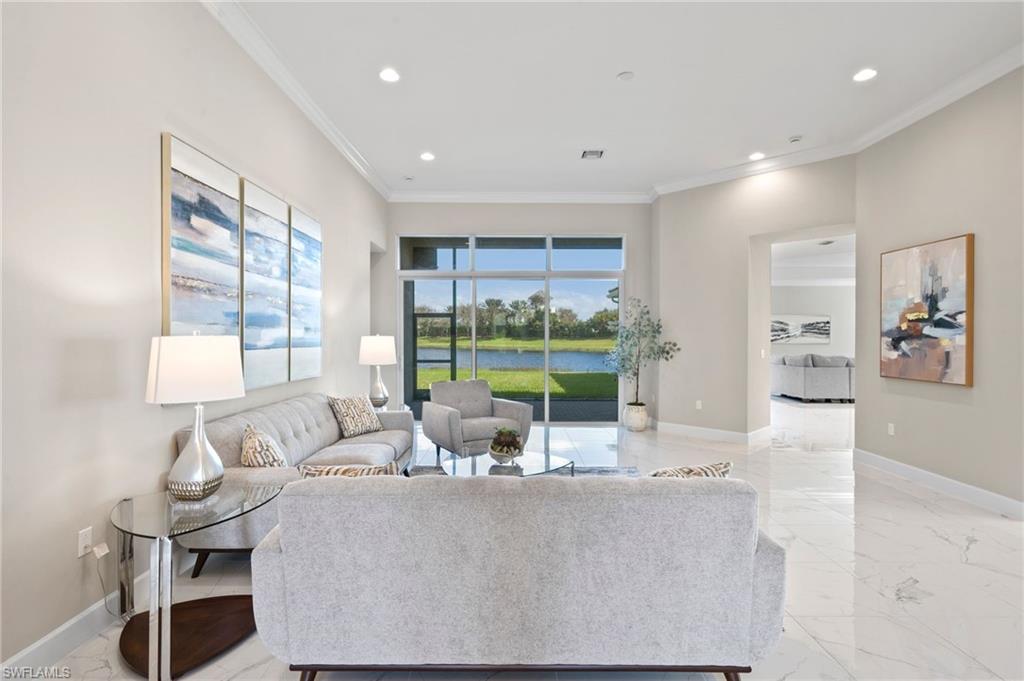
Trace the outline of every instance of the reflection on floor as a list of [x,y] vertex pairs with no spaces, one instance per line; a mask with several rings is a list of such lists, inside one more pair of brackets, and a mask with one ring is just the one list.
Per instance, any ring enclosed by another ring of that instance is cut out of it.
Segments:
[[[637,466],[643,473],[662,466],[733,460],[734,476],[749,480],[759,490],[762,528],[787,547],[788,591],[784,638],[772,654],[756,665],[749,679],[1022,679],[1022,525],[898,479],[852,471],[853,408],[845,405],[808,405],[773,400],[773,442],[760,449],[649,432],[637,434],[614,428],[535,427],[528,448],[544,447],[586,466]],[[284,679],[296,681],[298,675],[270,656],[256,636],[184,678],[217,680]],[[249,591],[250,577],[246,558],[216,555],[198,580],[179,579],[175,600]],[[66,659],[74,678],[133,679],[117,655],[118,628],[113,626],[100,637],[82,646]],[[387,679],[455,679],[470,681],[492,677],[486,674],[392,674],[322,674],[324,681]],[[685,674],[559,673],[557,679],[656,680],[704,678]],[[556,679],[556,674],[502,673],[496,679]],[[420,436],[420,462],[433,464],[434,448]]]

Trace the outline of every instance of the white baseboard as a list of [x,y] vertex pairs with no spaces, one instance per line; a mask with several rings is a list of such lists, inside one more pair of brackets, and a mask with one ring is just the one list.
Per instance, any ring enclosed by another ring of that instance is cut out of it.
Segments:
[[[29,667],[36,668],[55,665],[80,646],[97,636],[111,625],[118,623],[118,618],[112,615],[106,610],[105,603],[109,603],[111,610],[116,611],[118,595],[117,591],[113,591],[38,640],[16,653],[0,664],[1,668]],[[147,570],[135,577],[135,605],[138,612],[148,610],[149,571]],[[195,554],[183,553],[175,556],[178,575],[190,570],[195,561]],[[146,559],[136,551],[136,561]]]
[[750,445],[770,440],[771,434],[771,425],[748,433],[744,432],[724,430],[658,421],[654,421],[654,428],[661,432],[708,440]]
[[1024,520],[1024,501],[1017,500],[907,464],[854,447],[853,454],[854,467],[868,467],[921,485],[929,489],[943,493],[960,500],[1009,518],[1016,520]]

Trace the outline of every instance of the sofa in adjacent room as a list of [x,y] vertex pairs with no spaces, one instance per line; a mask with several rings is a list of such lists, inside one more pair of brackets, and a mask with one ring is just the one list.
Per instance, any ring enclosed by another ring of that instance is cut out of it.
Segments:
[[757,491],[745,480],[715,479],[538,476],[534,477],[381,476],[306,480],[287,486],[278,499],[279,524],[252,554],[254,611],[259,635],[270,652],[302,673],[303,681],[324,670],[582,669],[720,672],[735,680],[772,649],[782,633],[785,583],[785,550],[758,529]]
[[806,401],[821,400],[835,400],[851,402],[855,400],[855,363],[853,359],[843,356],[826,356],[815,354],[772,356],[770,367],[770,390],[772,395],[786,396]]
[[[412,412],[376,412],[385,430],[343,439],[338,422],[324,394],[311,393],[206,423],[206,435],[223,461],[225,482],[240,480],[270,484],[286,484],[302,478],[296,465],[382,465],[395,461],[400,471],[405,471],[413,459],[415,438]],[[231,521],[200,531],[179,536],[178,542],[198,556],[193,577],[198,575],[210,553],[252,550],[277,523],[276,499],[256,510]],[[281,447],[288,463],[286,467],[259,468],[241,466],[242,439],[247,424],[270,435]],[[179,452],[187,443],[192,428],[177,430],[175,441]]]

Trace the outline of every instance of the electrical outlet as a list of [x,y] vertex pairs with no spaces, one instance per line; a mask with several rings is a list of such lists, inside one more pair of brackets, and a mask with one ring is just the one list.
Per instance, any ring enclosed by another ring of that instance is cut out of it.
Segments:
[[696,400],[696,402],[695,406],[697,410],[702,410],[703,406],[702,400]]
[[92,527],[90,526],[83,529],[78,532],[78,544],[77,555],[79,559],[89,553],[92,549]]
[[765,359],[766,357],[766,350],[763,348],[761,348],[760,351],[760,355],[761,359]]
[[887,430],[889,436],[895,436],[895,425],[892,423],[888,423]]

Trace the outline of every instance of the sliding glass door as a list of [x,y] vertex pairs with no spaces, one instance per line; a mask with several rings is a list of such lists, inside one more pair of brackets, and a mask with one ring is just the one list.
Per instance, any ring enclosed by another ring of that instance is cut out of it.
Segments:
[[494,396],[531,403],[536,421],[617,421],[619,381],[604,362],[617,334],[623,263],[622,237],[400,237],[399,279],[403,293],[402,330],[404,398],[419,419],[431,382],[475,377],[489,381]]

